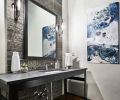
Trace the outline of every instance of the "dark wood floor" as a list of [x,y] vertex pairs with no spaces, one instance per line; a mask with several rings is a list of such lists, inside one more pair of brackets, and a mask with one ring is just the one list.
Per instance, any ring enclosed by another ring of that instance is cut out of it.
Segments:
[[55,100],[83,100],[81,97],[69,94],[65,95],[64,95],[54,99]]

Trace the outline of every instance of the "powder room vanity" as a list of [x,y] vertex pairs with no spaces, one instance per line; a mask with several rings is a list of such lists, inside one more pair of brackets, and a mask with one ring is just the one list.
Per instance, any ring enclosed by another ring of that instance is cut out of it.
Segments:
[[[7,4],[8,8],[6,8],[8,13],[8,29],[6,30],[10,31],[8,38],[8,44],[10,44],[8,48],[8,55],[11,55],[12,52],[15,52],[13,50],[19,51],[21,55],[21,60],[27,62],[30,69],[37,69],[37,67],[41,67],[45,65],[46,64],[53,62],[53,63],[57,60],[62,63],[62,36],[61,36],[63,31],[62,29],[62,0],[22,0],[21,3],[20,15],[18,19],[15,24],[11,23],[13,18],[9,16],[12,16],[11,11],[13,11],[13,8],[11,8],[11,2],[13,5],[13,1],[16,4],[18,0],[8,0]],[[72,78],[77,75],[84,74],[83,80],[86,87],[86,69],[60,69],[58,70],[44,70],[29,71],[26,73],[9,73],[0,75],[0,90],[2,95],[4,94],[3,89],[5,93],[6,94],[2,97],[4,98],[5,96],[5,100],[19,100],[19,91],[23,91],[26,89],[37,87],[46,84],[50,84],[50,89],[49,91],[45,90],[45,92],[49,92],[50,96],[49,100],[53,100],[52,87],[52,83],[59,80],[64,80],[64,93],[66,93],[67,87],[67,79]],[[8,60],[9,68],[11,68],[11,56],[9,56]],[[37,95],[41,95],[40,92],[36,91],[32,91]],[[86,88],[85,91],[84,95],[86,98]],[[61,1],[60,5],[57,1]],[[1,98],[0,96],[0,100],[2,100]],[[13,38],[11,37],[16,36]],[[17,37],[16,39],[14,38]]]
[[[18,97],[18,91],[20,91],[20,90],[34,87],[39,86],[43,84],[50,83],[52,87],[52,82],[59,80],[65,79],[64,80],[64,94],[67,93],[67,87],[66,80],[70,78],[72,79],[76,78],[73,76],[83,74],[84,76],[83,81],[84,79],[84,87],[85,85],[84,91],[84,95],[86,98],[86,71],[87,69],[85,68],[83,69],[66,69],[52,70],[46,71],[46,70],[30,71],[26,73],[19,73],[13,74],[15,73],[4,74],[0,75],[0,88],[4,89],[5,90],[7,94],[7,98],[4,100],[19,100]],[[52,94],[52,88],[51,89],[51,97],[48,99],[51,100],[53,99]]]

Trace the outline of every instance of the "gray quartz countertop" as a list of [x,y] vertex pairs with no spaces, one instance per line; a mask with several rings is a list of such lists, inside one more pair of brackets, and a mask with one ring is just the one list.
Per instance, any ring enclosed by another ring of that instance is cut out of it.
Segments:
[[0,82],[1,82],[7,85],[8,84],[13,83],[19,81],[23,81],[33,79],[40,78],[38,79],[45,77],[51,77],[49,76],[53,77],[51,76],[63,75],[67,75],[72,74],[72,71],[75,75],[75,71],[77,74],[80,70],[81,71],[86,69],[68,69],[66,70],[59,70],[61,71],[58,70],[54,71],[56,70],[52,71],[46,71],[46,72],[38,70],[36,71],[30,71],[26,73],[14,73],[4,74],[0,75]]

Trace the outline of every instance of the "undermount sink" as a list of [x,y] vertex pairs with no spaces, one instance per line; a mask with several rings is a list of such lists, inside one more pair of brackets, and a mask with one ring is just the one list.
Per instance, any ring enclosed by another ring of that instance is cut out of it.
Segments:
[[51,73],[62,72],[67,70],[65,69],[53,69],[51,70],[39,70],[39,72]]

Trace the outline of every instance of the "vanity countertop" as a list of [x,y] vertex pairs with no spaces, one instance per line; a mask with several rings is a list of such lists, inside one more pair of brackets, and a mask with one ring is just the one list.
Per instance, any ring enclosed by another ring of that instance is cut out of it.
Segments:
[[14,73],[4,74],[0,75],[0,83],[7,84],[5,85],[13,84],[19,82],[19,83],[24,81],[28,81],[36,79],[45,79],[50,81],[54,81],[60,79],[74,76],[79,74],[80,72],[80,75],[82,71],[83,72],[87,69],[85,68],[83,69],[70,69],[58,71],[50,71],[46,72],[42,71],[44,72],[38,70],[36,71],[30,71],[26,73]]
[[[62,69],[46,71],[44,70],[30,71],[26,73],[15,73],[1,74],[0,77],[0,89],[2,88],[5,92],[6,90],[7,95],[8,95],[6,99],[9,100],[19,100],[18,95],[19,93],[18,92],[26,89],[36,87],[41,85],[50,83],[51,85],[51,90],[52,88],[52,82],[59,80],[63,80],[64,78],[64,93],[66,93],[67,87],[67,83],[66,85],[67,80],[66,79],[76,78],[74,76],[83,74],[84,76],[84,83],[86,86],[86,72],[87,68],[83,68],[85,69]],[[86,91],[85,93],[85,98],[86,96]],[[51,92],[51,96],[52,98],[52,94]]]

